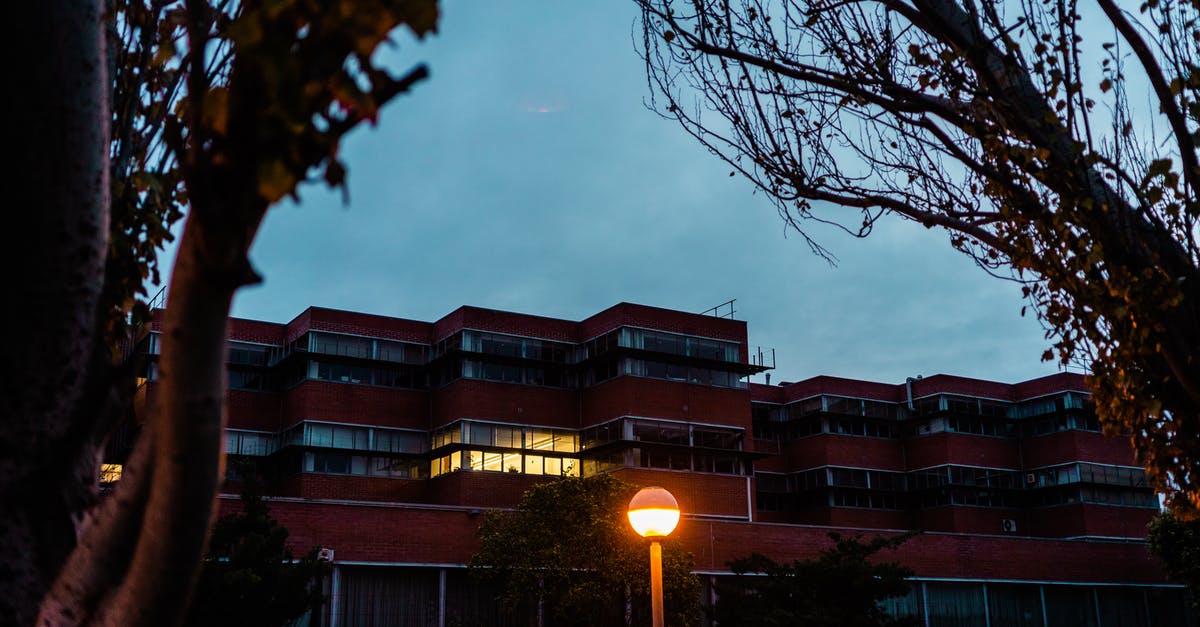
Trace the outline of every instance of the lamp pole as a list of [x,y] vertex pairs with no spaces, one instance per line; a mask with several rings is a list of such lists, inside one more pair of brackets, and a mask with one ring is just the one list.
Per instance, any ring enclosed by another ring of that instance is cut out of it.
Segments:
[[664,627],[663,587],[661,542],[651,539],[650,544],[651,595],[652,615],[652,627]]
[[660,540],[670,534],[678,524],[680,513],[677,501],[668,491],[660,487],[651,487],[640,490],[631,500],[628,510],[628,516],[631,524],[637,533],[650,541],[651,598],[653,627],[664,627],[663,583],[662,570],[662,550]]

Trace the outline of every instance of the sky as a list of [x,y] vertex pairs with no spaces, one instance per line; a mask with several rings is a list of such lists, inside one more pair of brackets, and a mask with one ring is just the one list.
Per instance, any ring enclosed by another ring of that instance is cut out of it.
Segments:
[[438,34],[420,43],[405,38],[386,56],[397,75],[416,62],[427,62],[432,78],[389,104],[376,127],[357,130],[342,147],[349,170],[349,202],[315,184],[302,188],[300,204],[286,203],[270,211],[250,255],[265,283],[238,292],[232,315],[286,323],[310,305],[433,321],[464,304],[577,320],[624,301],[697,312],[737,298],[735,318],[747,321],[750,347],[776,355],[772,382],[795,381],[821,374],[893,383],[915,375],[952,374],[1013,383],[1057,372],[1058,367],[1039,358],[1048,343],[1033,313],[1023,317],[1019,286],[987,275],[950,247],[946,234],[897,220],[885,220],[866,241],[814,227],[813,234],[839,258],[836,267],[813,255],[799,236],[787,234],[773,205],[675,125],[648,110],[645,71],[633,45],[635,8],[631,0],[597,2],[445,0]]

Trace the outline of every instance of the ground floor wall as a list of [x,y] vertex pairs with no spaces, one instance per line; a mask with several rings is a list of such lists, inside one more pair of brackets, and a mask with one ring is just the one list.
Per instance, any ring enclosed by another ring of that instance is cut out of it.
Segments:
[[[1098,585],[1067,582],[1026,582],[928,579],[917,578],[908,596],[887,601],[884,606],[892,615],[915,616],[925,627],[1185,627],[1191,624],[1185,612],[1185,593],[1181,587],[1141,585]],[[510,626],[537,625],[536,611],[532,603],[507,612],[497,600],[500,590],[493,584],[474,579],[465,568],[343,563],[335,565],[329,588],[331,595],[323,616],[309,622],[330,627],[371,627],[384,625],[401,627]],[[705,608],[719,602],[718,585],[724,574],[701,574]],[[703,625],[718,627],[705,615]],[[552,626],[554,621],[544,616],[546,625]],[[615,615],[620,616],[620,608],[613,608]]]
[[[1143,542],[1078,540],[929,532],[912,537],[897,550],[880,557],[913,568],[919,585],[909,597],[892,603],[896,612],[917,615],[930,627],[974,627],[1082,625],[1088,627],[1182,625],[1182,588],[1171,586]],[[271,514],[289,529],[292,549],[300,555],[315,547],[328,549],[335,568],[323,625],[490,625],[527,624],[496,613],[495,592],[470,578],[464,566],[478,547],[476,528],[487,512],[476,508],[325,499],[271,498]],[[713,577],[727,576],[729,561],[758,552],[780,563],[813,558],[833,544],[830,533],[871,535],[896,531],[685,517],[674,534],[693,555],[696,569],[707,578],[706,601],[714,601]],[[222,514],[241,509],[236,496],[222,497]]]

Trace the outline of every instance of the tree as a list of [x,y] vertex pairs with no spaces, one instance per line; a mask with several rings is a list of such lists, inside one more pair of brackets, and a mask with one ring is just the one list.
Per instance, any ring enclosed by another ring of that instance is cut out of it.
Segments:
[[[105,23],[105,50],[109,72],[111,118],[109,173],[110,204],[109,243],[105,263],[105,285],[101,305],[107,317],[108,341],[116,348],[132,330],[150,319],[146,284],[160,285],[158,253],[163,245],[173,240],[170,229],[181,218],[186,207],[186,192],[179,164],[173,152],[164,148],[164,134],[168,124],[180,125],[185,121],[182,104],[184,76],[175,47],[186,40],[186,20],[178,0],[105,0],[105,10],[113,17]],[[217,55],[205,69],[209,82],[220,82],[228,70],[228,54]]]
[[288,530],[271,517],[252,467],[247,467],[243,473],[241,500],[244,511],[220,517],[213,528],[208,551],[185,624],[197,627],[220,625],[232,627],[286,626],[310,610],[319,609],[324,600],[322,583],[329,570],[328,564],[318,560],[316,547],[300,560],[295,560],[286,545]]
[[[632,624],[633,611],[649,616],[649,556],[646,542],[632,530],[625,515],[629,501],[638,489],[607,473],[587,478],[567,478],[535,486],[525,493],[515,510],[488,512],[479,527],[480,551],[471,558],[470,571],[481,578],[501,581],[505,589],[501,600],[511,611],[526,603],[531,604],[540,624],[587,625],[614,625],[624,608],[624,624]],[[664,607],[668,625],[695,625],[699,618],[699,582],[691,572],[694,564],[690,553],[683,551],[676,540],[663,540]]]
[[895,562],[876,563],[869,560],[882,549],[896,549],[913,534],[889,537],[877,536],[863,543],[861,535],[845,537],[830,532],[834,547],[821,552],[817,559],[781,565],[757,553],[728,564],[737,577],[718,586],[718,601],[715,609],[717,621],[724,627],[756,626],[761,627],[797,625],[839,627],[896,627],[921,624],[916,617],[890,617],[879,604],[884,600],[908,594],[912,586],[905,580],[913,575],[913,571]]
[[[644,33],[641,44],[656,108],[771,197],[784,220],[822,257],[829,251],[803,233],[807,220],[833,224],[864,238],[883,215],[893,215],[947,231],[952,244],[992,274],[1020,281],[1054,345],[1042,358],[1086,364],[1099,415],[1110,432],[1129,432],[1155,486],[1180,510],[1200,506],[1200,249],[1197,242],[1200,106],[1200,4],[1192,0],[1146,0],[1136,12],[1123,10],[1112,0],[1096,0],[1097,10],[1082,12],[1077,0],[988,2],[968,0],[640,0]],[[1146,111],[1133,108],[1145,95]]]
[[1194,616],[1200,616],[1200,519],[1183,520],[1169,512],[1162,512],[1150,524],[1148,530],[1148,539],[1151,552],[1162,562],[1169,577],[1177,582],[1187,585],[1191,599],[1191,610]]
[[[345,167],[337,157],[342,137],[362,122],[375,120],[381,107],[428,74],[423,65],[395,79],[375,63],[373,52],[401,24],[420,37],[435,29],[436,0],[263,1],[146,3],[165,26],[150,35],[130,17],[112,14],[114,28],[149,38],[177,32],[180,39],[156,43],[169,71],[179,72],[182,93],[177,113],[162,122],[162,148],[177,165],[188,213],[169,287],[157,404],[112,495],[96,504],[97,453],[123,402],[123,372],[110,347],[112,321],[132,307],[131,271],[148,271],[145,242],[163,238],[154,217],[110,209],[109,176],[131,172],[113,161],[110,118],[128,113],[110,110],[105,13],[98,0],[55,0],[14,6],[14,68],[12,79],[36,97],[9,125],[20,164],[10,177],[13,210],[2,245],[10,306],[5,319],[13,333],[1,356],[5,386],[0,405],[4,436],[0,466],[0,548],[7,558],[0,572],[0,623],[162,625],[179,621],[202,558],[222,471],[225,324],[233,292],[259,279],[246,256],[265,211],[316,173],[334,188],[344,185]],[[159,87],[144,87],[125,103],[166,105]],[[121,255],[123,266],[110,273],[109,254]],[[224,59],[226,71],[212,73],[207,64]],[[126,184],[154,189],[155,182],[130,179]],[[169,192],[164,207],[184,198]],[[160,156],[152,150],[134,159]]]

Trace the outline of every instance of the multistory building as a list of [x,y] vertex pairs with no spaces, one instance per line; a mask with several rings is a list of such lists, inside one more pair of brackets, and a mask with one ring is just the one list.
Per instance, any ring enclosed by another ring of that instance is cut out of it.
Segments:
[[[893,611],[921,616],[927,625],[1183,625],[1183,589],[1168,582],[1145,548],[1145,528],[1160,506],[1125,437],[1102,434],[1081,375],[1063,373],[1011,385],[941,374],[892,384],[823,377],[769,386],[747,382],[774,365],[749,347],[745,321],[621,303],[579,322],[463,306],[433,323],[312,307],[286,324],[233,319],[229,326],[227,455],[251,461],[266,480],[273,514],[289,529],[296,548],[325,547],[333,557],[332,597],[321,620],[331,625],[380,624],[444,625],[498,621],[484,593],[465,575],[481,510],[512,507],[527,488],[548,478],[612,473],[633,484],[666,486],[686,512],[677,534],[694,555],[711,603],[712,579],[728,573],[728,561],[757,551],[779,561],[808,558],[829,544],[828,533],[924,530],[900,548],[895,557],[917,571],[913,593],[892,603]],[[148,358],[137,406],[152,407],[161,336],[153,325],[137,346]],[[233,462],[222,509],[235,510],[239,464]]]

